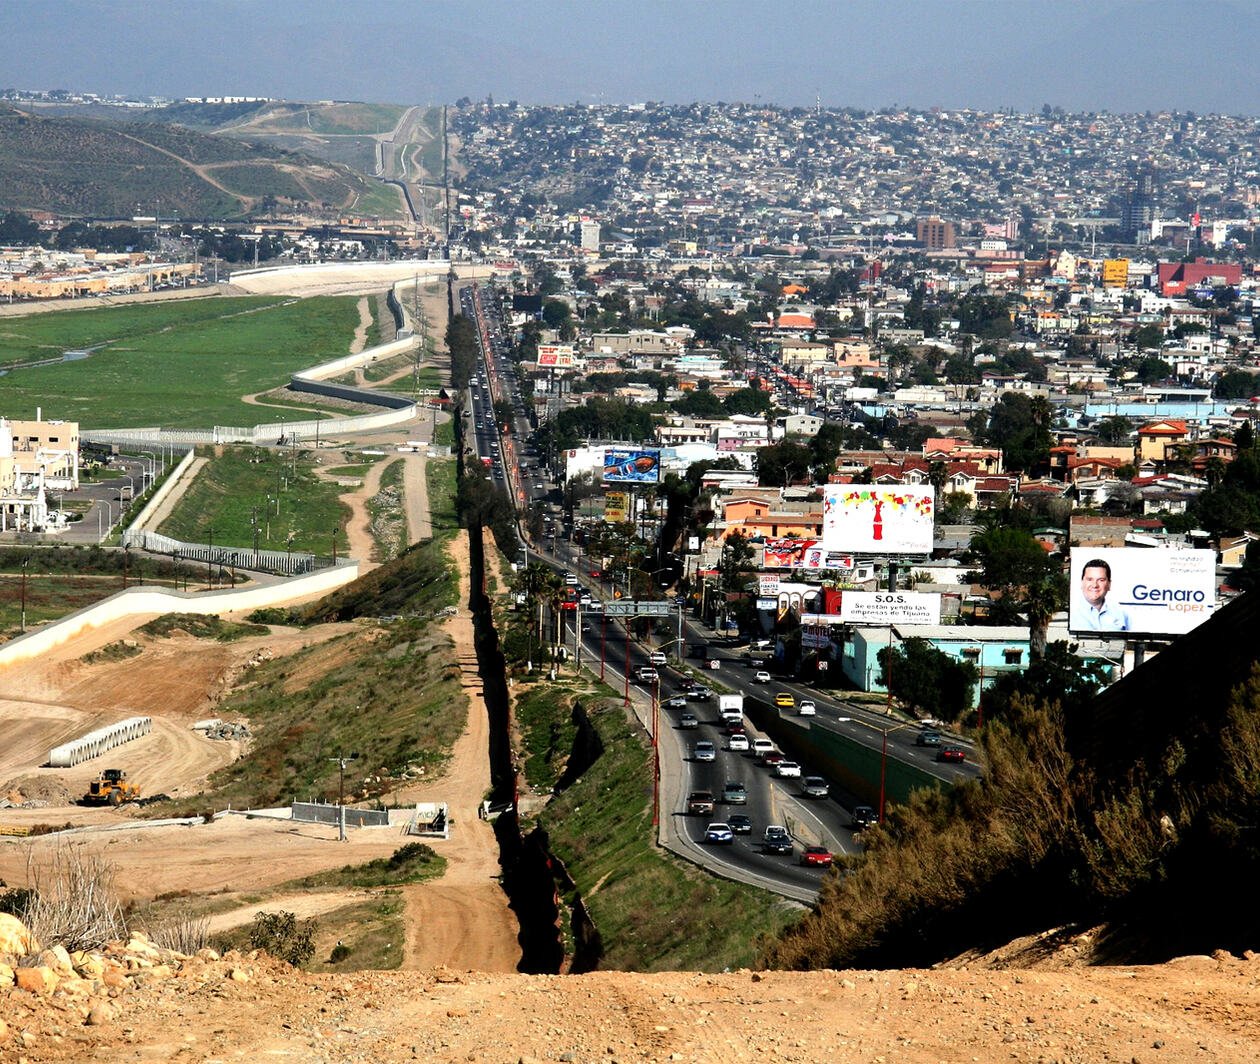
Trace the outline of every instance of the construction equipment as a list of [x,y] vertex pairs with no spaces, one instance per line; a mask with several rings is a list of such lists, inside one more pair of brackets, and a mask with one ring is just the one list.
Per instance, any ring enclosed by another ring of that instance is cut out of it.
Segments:
[[90,782],[88,794],[83,795],[83,804],[119,806],[126,802],[137,800],[140,796],[140,789],[138,785],[127,782],[125,770],[117,769],[106,769],[101,771],[98,777]]

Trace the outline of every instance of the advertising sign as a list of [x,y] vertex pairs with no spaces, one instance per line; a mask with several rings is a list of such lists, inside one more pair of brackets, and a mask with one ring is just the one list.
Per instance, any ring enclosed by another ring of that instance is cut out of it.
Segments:
[[629,520],[629,494],[621,491],[611,491],[606,493],[604,505],[604,518],[607,523],[621,523]]
[[778,606],[778,602],[777,598],[758,598],[756,601],[756,609],[768,611],[777,610]]
[[763,568],[789,568],[802,566],[805,550],[816,545],[816,541],[796,539],[769,539],[765,541],[763,552]]
[[822,545],[828,550],[844,552],[928,554],[932,551],[935,490],[932,485],[874,485],[830,484],[824,486],[824,503],[822,529]]
[[845,591],[841,601],[841,616],[846,623],[874,625],[939,625],[941,613],[941,595],[937,593],[897,592],[869,592]]
[[801,631],[801,648],[806,649],[825,649],[831,645],[832,637],[830,629],[826,627],[803,627]]
[[660,468],[660,449],[608,449],[604,451],[603,472],[603,480],[607,483],[619,482],[626,483],[658,483]]
[[762,574],[758,576],[758,595],[762,597],[777,597],[779,592],[780,578],[776,575],[770,575]]
[[572,367],[574,363],[574,353],[573,348],[567,346],[551,345],[537,345],[537,366],[542,367]]
[[1069,629],[1075,633],[1131,633],[1149,635],[1183,635],[1208,618],[1216,607],[1215,552],[1211,550],[1182,550],[1139,548],[1098,548],[1078,547],[1071,550]]

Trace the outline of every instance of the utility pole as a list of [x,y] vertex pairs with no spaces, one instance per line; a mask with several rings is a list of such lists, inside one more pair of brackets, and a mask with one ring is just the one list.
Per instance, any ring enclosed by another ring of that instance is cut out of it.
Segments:
[[213,589],[212,570],[213,546],[213,537],[214,531],[213,527],[207,527],[208,540],[207,569],[207,583],[208,589]]
[[348,755],[341,755],[327,760],[338,762],[339,770],[338,823],[339,833],[339,841],[343,842],[347,841],[345,826],[344,786],[344,774],[347,764],[357,760],[359,755],[356,751]]
[[21,583],[20,631],[24,634],[26,631],[26,592],[27,570],[30,558],[28,554],[22,561]]

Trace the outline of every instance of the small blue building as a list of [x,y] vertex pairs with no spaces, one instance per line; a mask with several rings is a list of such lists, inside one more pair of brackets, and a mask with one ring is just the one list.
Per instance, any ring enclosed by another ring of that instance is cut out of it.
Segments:
[[972,663],[978,671],[980,678],[975,690],[973,705],[978,704],[980,691],[1003,673],[1024,671],[1030,660],[1030,642],[1028,628],[1011,626],[993,627],[980,626],[895,625],[879,627],[857,627],[846,643],[841,658],[841,668],[847,678],[860,690],[882,692],[887,689],[878,681],[883,672],[876,655],[890,644],[897,648],[905,640],[915,638],[923,639],[956,661]]

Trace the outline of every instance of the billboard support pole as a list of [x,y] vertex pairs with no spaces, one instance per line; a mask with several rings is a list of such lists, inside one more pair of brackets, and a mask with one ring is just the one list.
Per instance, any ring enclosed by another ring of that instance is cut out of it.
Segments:
[[630,645],[630,629],[629,618],[624,618],[623,623],[625,650],[624,675],[624,706],[628,707],[630,705],[629,694],[629,673],[631,656]]
[[605,677],[606,634],[607,624],[607,619],[606,615],[601,615],[600,668],[600,681],[604,683]]

